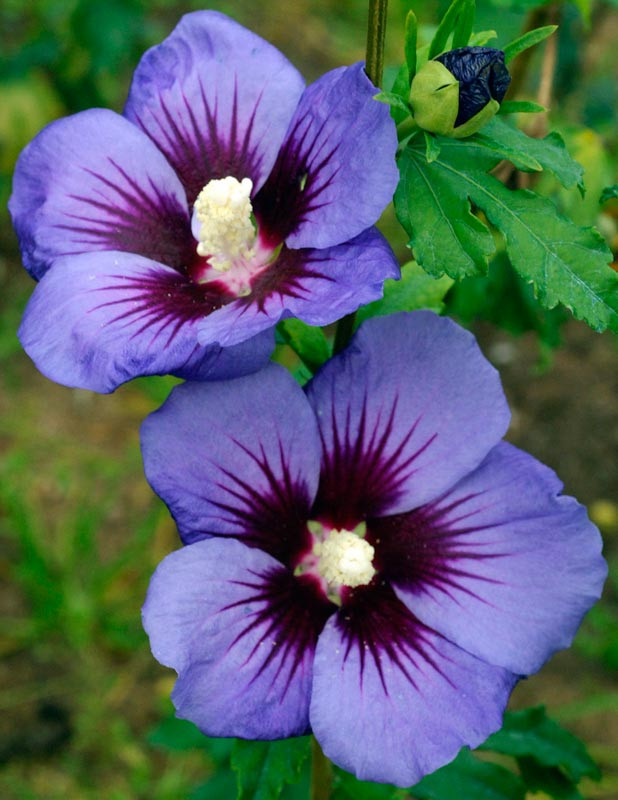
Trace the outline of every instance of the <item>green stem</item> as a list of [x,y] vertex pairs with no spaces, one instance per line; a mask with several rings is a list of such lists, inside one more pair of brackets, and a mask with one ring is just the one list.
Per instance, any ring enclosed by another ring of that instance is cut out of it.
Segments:
[[366,54],[366,64],[365,69],[368,76],[377,88],[381,87],[384,59],[384,49],[386,29],[388,0],[369,0],[368,24]]
[[315,737],[312,737],[312,764],[311,787],[311,800],[329,800],[331,794],[333,778],[332,766],[330,762],[323,753],[320,746]]
[[[388,0],[369,0],[368,20],[365,71],[371,81],[377,88],[381,87],[384,59],[384,51],[387,17]],[[338,353],[347,345],[354,331],[355,311],[340,320],[337,325],[334,344],[334,354]]]

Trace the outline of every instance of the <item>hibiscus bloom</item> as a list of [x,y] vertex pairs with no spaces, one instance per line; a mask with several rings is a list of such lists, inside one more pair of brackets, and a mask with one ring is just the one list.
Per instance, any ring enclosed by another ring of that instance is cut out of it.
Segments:
[[143,449],[147,478],[172,511],[186,546],[168,556],[154,573],[142,615],[155,658],[180,674],[172,696],[178,712],[209,735],[269,739],[313,732],[328,758],[360,778],[408,786],[452,759],[463,745],[476,746],[499,727],[507,700],[516,680],[539,669],[552,653],[569,645],[585,613],[599,596],[606,573],[599,533],[575,499],[560,495],[561,483],[550,469],[501,439],[510,418],[497,373],[483,357],[472,336],[451,321],[424,311],[372,320],[362,326],[346,350],[326,364],[303,390],[276,364],[252,376],[215,384],[186,384],[173,390],[165,405],[143,423]]
[[313,325],[327,324],[381,295],[383,279],[399,275],[392,252],[373,224],[392,196],[397,181],[395,128],[386,106],[372,99],[377,92],[360,65],[332,70],[306,89],[299,73],[278,50],[220,13],[204,11],[186,15],[168,38],[145,54],[136,70],[123,116],[97,108],[52,123],[33,140],[18,159],[10,207],[26,267],[38,283],[19,332],[23,346],[42,372],[60,383],[107,392],[136,375],[170,373],[191,379],[218,378],[247,373],[264,364],[273,346],[272,326],[282,317],[297,316]]

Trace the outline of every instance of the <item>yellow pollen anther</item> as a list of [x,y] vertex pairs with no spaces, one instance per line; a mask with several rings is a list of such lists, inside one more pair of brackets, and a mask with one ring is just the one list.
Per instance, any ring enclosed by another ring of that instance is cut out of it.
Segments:
[[346,530],[331,530],[326,538],[321,542],[316,543],[314,551],[319,558],[318,565],[318,570],[329,585],[354,587],[369,584],[376,572],[372,562],[375,552],[373,546],[353,532]]
[[212,179],[202,190],[194,203],[194,213],[198,226],[198,239],[197,251],[200,256],[208,257],[211,266],[221,272],[227,272],[237,261],[252,258],[256,235],[251,216],[253,211],[250,196],[253,185],[251,179],[245,177],[241,182],[231,176],[220,179]]

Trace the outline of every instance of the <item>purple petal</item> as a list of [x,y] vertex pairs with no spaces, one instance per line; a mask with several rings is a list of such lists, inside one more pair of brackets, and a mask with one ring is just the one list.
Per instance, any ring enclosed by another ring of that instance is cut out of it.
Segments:
[[395,161],[397,142],[396,130],[387,106],[373,99],[378,92],[364,72],[363,63],[336,69],[323,76],[305,90],[270,177],[255,200],[256,217],[271,236],[293,248],[332,247],[356,236],[374,223],[391,200],[398,181],[398,172]]
[[534,673],[555,651],[569,646],[585,613],[599,597],[608,570],[601,554],[602,541],[596,527],[588,520],[585,509],[572,498],[558,495],[563,486],[552,471],[513,446],[503,443],[494,448],[479,467],[438,500],[409,513],[370,522],[371,538],[380,540],[380,556],[385,574],[393,583],[400,598],[425,623],[478,657],[522,674]]
[[25,266],[35,279],[40,279],[56,257],[86,252],[115,250],[136,253],[177,269],[194,259],[194,244],[184,190],[177,177],[163,156],[146,136],[119,115],[107,110],[93,109],[51,123],[24,149],[17,163],[9,206],[20,242]]
[[191,204],[208,180],[230,176],[252,178],[255,192],[261,186],[270,171],[304,87],[303,79],[285,57],[271,45],[222,14],[212,11],[199,11],[184,16],[168,38],[145,53],[135,72],[124,114],[152,138],[180,176]]
[[393,253],[383,236],[374,228],[370,228],[348,243],[322,250],[293,250],[283,247],[277,260],[254,281],[251,295],[228,304],[202,320],[199,327],[199,339],[204,344],[216,341],[226,345],[238,342],[276,324],[280,319],[291,316],[297,317],[312,325],[319,326],[329,324],[365,304],[382,297],[384,279],[400,277],[399,268]]
[[346,350],[326,364],[306,389],[319,421],[323,445],[323,465],[316,514],[328,517],[338,526],[353,527],[363,518],[407,511],[433,499],[478,465],[507,429],[509,414],[496,370],[483,357],[472,335],[451,321],[428,312],[402,313],[367,321],[362,325]]
[[319,440],[315,420],[302,391],[287,371],[277,365],[270,365],[259,373],[232,381],[207,384],[188,384],[175,388],[163,407],[146,419],[142,427],[142,446],[146,475],[154,490],[168,505],[177,523],[183,542],[188,543],[211,536],[231,536],[240,538],[248,545],[259,547],[286,564],[309,545],[306,523],[316,490],[319,471]]
[[463,745],[476,746],[501,726],[502,714],[516,677],[507,671],[487,664],[455,646],[415,619],[386,584],[353,591],[340,612],[329,620],[319,638],[315,656],[310,718],[313,731],[327,757],[362,780],[394,783],[399,786],[410,786],[429,773],[452,760]]
[[140,257],[125,253],[101,252],[59,258],[38,284],[26,309],[19,332],[23,347],[43,374],[59,383],[105,393],[113,391],[118,385],[137,376],[170,373],[186,378],[211,379],[229,378],[255,371],[268,362],[273,345],[272,335],[267,332],[252,340],[226,350],[217,345],[202,347],[197,340],[197,321],[212,308],[212,301],[204,297],[200,289],[175,270]]
[[299,580],[266,553],[246,547],[238,542],[213,539],[195,543],[171,554],[159,565],[152,579],[143,611],[144,626],[150,638],[153,653],[160,662],[177,670],[179,675],[172,697],[179,717],[191,720],[208,735],[264,739],[282,738],[307,733],[313,658],[317,636],[334,608],[309,582]]

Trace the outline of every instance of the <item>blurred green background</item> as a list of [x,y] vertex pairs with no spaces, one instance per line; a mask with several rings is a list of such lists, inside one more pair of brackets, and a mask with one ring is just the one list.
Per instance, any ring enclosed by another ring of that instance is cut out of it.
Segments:
[[[172,721],[169,694],[174,676],[154,662],[140,624],[140,610],[150,574],[159,560],[177,544],[173,523],[143,479],[138,440],[139,423],[167,395],[170,379],[141,379],[107,397],[54,385],[43,378],[21,352],[15,332],[33,284],[23,270],[6,210],[13,164],[22,147],[51,119],[93,106],[122,110],[133,69],[143,51],[169,34],[181,14],[204,6],[167,0],[1,0],[0,19],[3,41],[0,68],[0,633],[0,796],[9,800],[107,798],[112,800],[234,797],[233,778],[216,767],[227,759],[227,743],[210,743]],[[544,701],[553,715],[585,739],[604,770],[603,782],[584,786],[587,798],[618,798],[618,375],[615,338],[596,335],[559,312],[544,313],[498,258],[489,281],[473,281],[450,296],[451,309],[474,327],[488,356],[500,367],[514,414],[509,438],[557,469],[570,492],[590,505],[592,516],[603,531],[613,572],[602,603],[590,614],[572,650],[557,657],[539,675],[523,683],[514,694],[514,707]],[[618,7],[612,3],[581,0],[577,5],[519,0],[480,0],[476,30],[499,28],[499,46],[529,26],[560,22],[549,125],[560,131],[586,169],[586,199],[548,183],[543,188],[581,224],[597,224],[616,251],[618,243],[618,200],[599,205],[602,188],[618,181]],[[268,3],[234,0],[211,3],[274,43],[312,80],[327,69],[363,58],[367,5],[359,0],[272,0]],[[432,0],[413,3],[390,0],[386,62],[394,68],[401,60],[402,19],[413,6],[427,37],[446,4]],[[518,70],[518,97],[538,97],[538,75],[547,58],[542,47]],[[404,260],[406,244],[387,213],[384,224]]]

